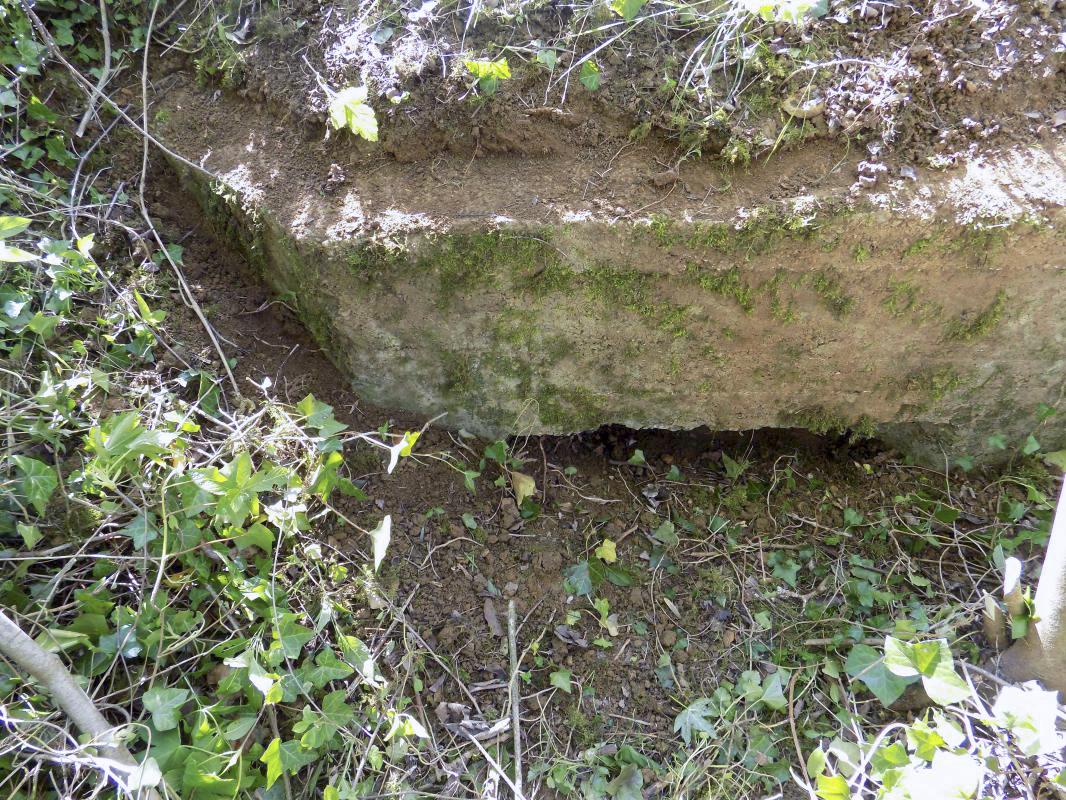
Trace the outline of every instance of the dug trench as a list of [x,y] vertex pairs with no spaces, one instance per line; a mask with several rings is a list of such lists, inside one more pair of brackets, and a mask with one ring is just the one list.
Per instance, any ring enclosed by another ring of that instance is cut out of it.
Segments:
[[[884,445],[846,431],[828,437],[787,429],[740,432],[636,430],[613,426],[570,436],[515,437],[496,443],[430,424],[395,472],[387,475],[380,451],[351,444],[345,453],[349,473],[374,501],[338,503],[343,516],[368,526],[386,512],[394,521],[388,555],[376,577],[351,579],[342,592],[384,674],[404,690],[417,717],[459,767],[475,776],[487,768],[456,730],[489,728],[506,716],[510,669],[507,648],[507,604],[516,605],[525,770],[536,797],[606,781],[630,753],[639,753],[646,796],[676,796],[685,755],[675,723],[687,697],[715,698],[714,736],[700,752],[702,788],[744,798],[790,791],[789,774],[818,740],[835,736],[841,721],[833,714],[844,680],[857,695],[853,712],[872,720],[911,719],[923,706],[923,698],[907,695],[893,709],[881,709],[856,679],[848,657],[858,644],[883,644],[884,630],[908,630],[948,637],[971,662],[996,671],[995,656],[976,623],[982,592],[996,586],[995,549],[1038,561],[1050,509],[1038,499],[1051,480],[1036,454],[1013,460],[1007,473],[950,462],[940,469],[914,465]],[[173,176],[162,169],[150,183],[150,209],[164,235],[181,245],[184,273],[233,366],[242,391],[295,402],[312,393],[354,431],[420,430],[426,418],[370,405],[355,395],[288,306],[210,225]],[[355,577],[371,552],[366,536],[338,519],[317,531],[323,559],[348,566]],[[221,368],[197,320],[174,291],[169,306],[170,330],[188,359]],[[413,762],[409,781],[426,792],[446,785],[447,771]],[[535,488],[517,505],[514,473],[531,477]],[[161,271],[155,301],[167,303],[169,278]],[[298,588],[300,570],[290,566],[277,580]],[[161,359],[158,370],[177,372],[182,364]],[[750,702],[766,689],[781,702]]]

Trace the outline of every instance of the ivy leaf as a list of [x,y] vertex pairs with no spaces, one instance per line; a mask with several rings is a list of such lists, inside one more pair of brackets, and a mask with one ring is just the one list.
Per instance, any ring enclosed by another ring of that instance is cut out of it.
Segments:
[[565,693],[570,694],[572,689],[572,684],[571,682],[572,674],[571,670],[561,669],[551,673],[549,677],[550,685],[560,689]]
[[679,713],[675,719],[673,727],[674,732],[680,733],[682,739],[686,745],[690,744],[694,733],[706,733],[712,736],[715,732],[715,726],[707,717],[714,716],[717,703],[710,698],[703,697],[696,700]]
[[564,574],[567,584],[575,594],[589,595],[596,591],[606,578],[604,563],[597,559],[581,561],[566,568]]
[[148,543],[156,539],[160,533],[155,521],[155,515],[143,510],[134,519],[121,529],[122,534],[131,538],[134,547],[141,549]]
[[0,241],[0,262],[13,263],[24,263],[38,259],[38,256],[34,254],[17,247],[10,246]]
[[971,688],[964,679],[955,671],[951,654],[946,640],[942,639],[927,644],[939,644],[940,654],[934,669],[930,675],[923,674],[923,686],[931,699],[941,705],[947,705],[963,701],[971,696]]
[[647,2],[647,0],[611,0],[610,5],[611,10],[623,18],[627,22],[632,21]]
[[617,777],[608,784],[606,793],[617,800],[643,800],[643,774],[640,768],[635,764],[627,763],[622,769]]
[[550,70],[554,69],[558,61],[558,57],[556,51],[550,48],[539,49],[536,55],[536,60]]
[[190,693],[187,689],[154,687],[145,692],[142,698],[142,703],[145,709],[151,713],[153,726],[159,731],[170,730],[178,726],[180,707],[190,698]]
[[1059,450],[1043,454],[1043,460],[1050,465],[1056,467],[1062,471],[1066,471],[1066,450]]
[[280,614],[273,633],[274,639],[279,642],[285,656],[290,659],[298,658],[304,647],[314,636],[314,632],[296,621],[301,616],[291,612]]
[[266,765],[267,769],[266,784],[268,790],[282,774],[282,769],[280,751],[280,747],[281,743],[279,738],[274,738],[262,755],[259,760]]
[[579,79],[588,91],[596,91],[600,86],[600,69],[597,63],[592,60],[586,60],[583,64],[579,74]]
[[887,707],[897,700],[908,685],[914,681],[895,674],[886,667],[885,660],[874,648],[859,643],[852,648],[845,664],[845,673],[861,681],[875,696],[882,705]]
[[787,700],[784,693],[784,685],[787,680],[787,673],[780,669],[767,677],[764,683],[760,701],[773,710],[778,711],[784,709],[787,705]]
[[612,539],[605,538],[599,546],[595,549],[594,553],[596,557],[609,564],[617,561],[616,544]]
[[1063,735],[1058,733],[1056,724],[1058,705],[1056,692],[1039,689],[1032,683],[1024,687],[1008,686],[1001,690],[992,708],[992,713],[996,723],[1010,732],[1021,749],[1029,757],[1063,750]]
[[17,531],[21,537],[27,550],[32,550],[35,546],[43,537],[37,525],[21,523],[17,523],[16,527]]
[[0,217],[0,239],[5,239],[23,232],[28,228],[31,223],[30,219],[5,215]]
[[831,775],[819,774],[817,777],[817,787],[816,791],[817,797],[823,800],[850,800],[851,794],[847,780],[841,775]]
[[38,514],[43,515],[51,496],[58,484],[58,474],[54,468],[38,460],[23,455],[15,455],[11,459],[23,475],[22,486],[23,493],[36,510]]
[[348,87],[335,94],[331,99],[329,105],[329,119],[335,129],[347,128],[353,133],[371,142],[378,141],[378,125],[374,109],[367,104],[368,90],[364,85],[357,87]]

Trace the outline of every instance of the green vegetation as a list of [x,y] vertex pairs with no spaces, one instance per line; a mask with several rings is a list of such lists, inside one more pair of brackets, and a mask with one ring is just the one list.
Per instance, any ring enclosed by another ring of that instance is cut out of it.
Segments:
[[950,340],[969,342],[986,336],[999,325],[1005,315],[1007,304],[1007,294],[1004,290],[1000,290],[990,304],[977,314],[963,314],[960,318],[953,321],[947,326],[946,336]]
[[751,314],[755,308],[755,290],[742,278],[740,270],[736,267],[723,271],[706,271],[695,264],[691,263],[686,266],[686,277],[706,291],[734,300],[743,310],[747,314]]
[[835,319],[843,319],[852,309],[854,305],[854,298],[843,289],[839,274],[834,270],[822,270],[810,276],[810,285],[819,296]]
[[[551,440],[522,436],[485,443],[460,430],[355,430],[343,420],[378,412],[337,407],[269,377],[285,362],[253,365],[243,346],[195,327],[204,310],[187,284],[183,244],[128,234],[151,187],[96,182],[108,155],[90,153],[63,109],[63,74],[47,73],[46,48],[21,6],[0,9],[5,161],[0,220],[0,400],[4,409],[0,472],[0,701],[4,730],[0,784],[12,800],[115,798],[346,800],[375,797],[556,796],[576,800],[787,796],[792,782],[812,797],[919,796],[934,784],[953,797],[1048,795],[1066,783],[1055,698],[1036,688],[991,685],[971,663],[989,652],[973,624],[974,599],[999,583],[1006,556],[1033,557],[1048,540],[1050,467],[1066,466],[1064,451],[1044,452],[1042,427],[1059,412],[1041,405],[1033,432],[1016,442],[994,433],[988,445],[1013,457],[1009,472],[980,481],[965,458],[940,474],[843,441],[768,445],[765,436],[605,430]],[[310,256],[327,260],[344,288],[426,274],[443,309],[479,288],[516,289],[509,305],[492,310],[492,352],[442,347],[432,374],[458,404],[492,405],[492,374],[514,382],[548,423],[596,428],[615,400],[547,376],[575,345],[540,328],[549,295],[567,293],[650,333],[619,348],[625,359],[662,348],[682,379],[694,353],[718,365],[716,345],[688,333],[693,310],[661,299],[659,274],[596,264],[577,270],[536,233],[499,232],[439,238],[430,257],[403,242]],[[268,225],[218,182],[200,191],[206,217],[259,268],[293,272],[275,277],[328,350],[330,301],[303,290],[296,252],[267,251]],[[96,4],[40,0],[30,7],[66,54],[87,73],[101,58]],[[689,280],[751,313],[763,292],[777,321],[793,318],[784,269],[754,289],[734,265],[723,271],[690,268]],[[711,225],[698,230],[702,245],[745,256],[811,230],[807,220],[756,213],[739,229]],[[122,2],[107,4],[116,64],[130,62],[143,41],[161,37]],[[121,735],[110,750],[69,720],[71,705],[41,673],[71,677],[88,707]],[[856,439],[876,433],[871,421],[812,406],[782,423]],[[1007,299],[1001,291],[988,307],[949,326],[949,340],[972,342],[1003,321]],[[944,367],[914,374],[903,388],[936,403],[962,388],[963,378]],[[736,11],[740,41],[753,34],[751,13],[781,21],[819,13],[813,5],[780,3]],[[663,7],[638,0],[612,0],[599,24],[636,25]],[[202,15],[220,50],[191,53],[194,62],[239,49],[232,18]],[[839,317],[852,308],[836,274],[825,270],[809,285]],[[922,313],[918,289],[905,282],[890,287],[884,307],[893,315]],[[781,80],[797,56],[756,50],[752,67]],[[922,687],[930,703],[917,714],[891,708],[908,687]],[[650,407],[677,388],[666,382],[627,390]],[[6,650],[13,627],[35,648],[30,663]],[[610,377],[616,351],[590,355],[580,363]],[[659,242],[675,241],[668,219],[652,222]],[[733,389],[700,375],[706,396]],[[782,352],[797,359],[801,345],[782,341]],[[1012,620],[1017,633],[1033,619],[1025,612]],[[203,298],[224,316],[225,298]]]

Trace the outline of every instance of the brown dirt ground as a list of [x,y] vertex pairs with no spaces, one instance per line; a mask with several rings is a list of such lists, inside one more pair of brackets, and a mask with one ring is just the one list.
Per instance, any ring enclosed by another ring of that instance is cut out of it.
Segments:
[[[423,692],[412,692],[422,721],[448,736],[433,710],[441,703],[466,703],[461,715],[492,722],[504,713],[507,688],[506,606],[514,597],[520,619],[519,646],[540,648],[524,657],[523,715],[528,764],[629,744],[655,759],[669,761],[678,744],[672,721],[682,706],[751,668],[766,676],[781,666],[799,666],[846,654],[833,637],[874,635],[839,590],[854,559],[863,558],[898,591],[924,593],[914,581],[930,581],[930,603],[977,609],[980,589],[995,584],[988,554],[999,508],[1005,496],[1023,499],[1022,489],[995,482],[990,474],[953,475],[949,486],[964,513],[953,525],[933,524],[944,547],[928,548],[914,532],[910,493],[941,496],[946,476],[906,465],[875,443],[828,439],[790,430],[738,433],[638,431],[613,428],[567,437],[514,440],[509,447],[536,482],[539,516],[523,518],[509,489],[491,485],[500,472],[491,462],[471,495],[458,471],[434,455],[444,453],[477,469],[484,444],[430,427],[417,444],[417,455],[387,477],[379,453],[353,447],[348,453],[350,476],[363,481],[374,504],[344,503],[340,509],[357,521],[392,513],[394,534],[380,582],[429,649],[453,664],[465,690],[426,658]],[[250,272],[240,257],[206,227],[193,199],[182,194],[171,176],[159,171],[150,183],[150,207],[168,238],[183,244],[185,274],[232,359],[242,388],[270,377],[274,395],[292,403],[311,392],[355,430],[418,429],[424,420],[362,404],[292,315]],[[564,587],[564,569],[586,558],[605,537],[617,542],[618,565],[633,578],[629,587],[604,583],[594,595],[608,600],[620,630],[606,637],[589,602]],[[742,772],[732,790],[740,797],[767,795],[749,773],[768,757],[755,734],[765,728],[737,726],[717,758]],[[186,359],[217,363],[192,312],[172,301],[168,330]],[[380,650],[385,668],[399,669],[400,646],[389,655],[390,628],[353,585],[352,601],[367,626],[359,634]],[[340,559],[366,564],[368,544],[358,532],[337,524],[319,533]],[[831,535],[845,528],[844,509],[860,510],[868,522],[885,509],[889,522],[885,536]],[[991,654],[968,613],[949,625],[986,667]],[[762,720],[778,728],[770,756],[796,764],[780,713]],[[668,518],[675,522],[680,541],[672,550],[659,547],[651,534]],[[549,687],[549,673],[569,668],[579,689],[569,696]],[[792,708],[807,713],[826,697],[823,677]],[[774,576],[774,563],[791,558],[800,566],[795,588]],[[838,724],[825,714],[805,717],[815,734],[831,737]],[[739,479],[726,476],[727,457],[751,462]],[[646,468],[625,463],[638,447],[646,455]],[[879,710],[864,698],[860,709],[876,720]],[[823,608],[821,621],[805,613],[812,602]],[[773,624],[765,629],[755,617],[767,611]],[[178,370],[176,361],[162,359],[159,370]],[[729,520],[730,528],[716,531],[715,516]],[[1034,524],[1029,516],[1015,527],[1020,531]],[[592,644],[600,636],[612,643],[608,648]],[[648,797],[671,791],[663,784]]]

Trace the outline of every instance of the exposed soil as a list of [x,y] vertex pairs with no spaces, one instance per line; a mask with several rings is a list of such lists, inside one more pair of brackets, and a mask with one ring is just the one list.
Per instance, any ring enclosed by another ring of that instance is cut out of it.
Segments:
[[[735,163],[744,160],[732,146],[742,142],[752,156],[812,139],[855,140],[906,164],[934,159],[941,167],[973,155],[984,145],[1029,142],[1046,137],[1063,121],[1054,115],[1066,106],[1064,69],[1066,7],[1061,1],[972,3],[943,0],[907,5],[884,3],[834,3],[828,14],[802,25],[770,24],[742,15],[735,29],[727,23],[723,56],[717,61],[705,55],[700,40],[724,34],[712,25],[687,21],[683,11],[648,6],[631,26],[591,3],[487,3],[473,16],[446,8],[398,2],[391,11],[299,1],[282,11],[252,18],[246,37],[215,75],[242,95],[268,106],[289,125],[302,122],[320,130],[325,125],[327,97],[322,86],[366,85],[383,124],[382,149],[400,161],[423,160],[444,153],[545,155],[570,146],[595,147],[604,142],[624,143],[637,128],[659,145],[668,168],[686,156],[724,156]],[[508,57],[512,73],[491,96],[475,90],[464,59]],[[578,82],[578,66],[593,57],[601,71],[601,88],[590,92]],[[550,71],[534,59],[539,47],[557,51],[558,64]]]
[[[856,598],[841,592],[856,564],[881,578],[873,588],[977,610],[980,590],[995,583],[989,556],[1003,498],[1025,499],[1022,488],[1004,490],[988,474],[952,475],[949,488],[962,514],[951,523],[916,519],[914,497],[942,497],[945,475],[905,465],[874,442],[852,442],[789,431],[684,434],[611,428],[576,436],[511,441],[510,450],[537,485],[534,514],[518,509],[497,465],[482,459],[485,444],[430,427],[418,442],[417,455],[387,477],[379,453],[357,448],[348,453],[351,476],[363,482],[375,505],[341,505],[354,520],[393,514],[393,537],[378,587],[403,609],[404,629],[418,656],[424,691],[410,691],[420,719],[446,740],[463,719],[493,723],[503,716],[507,694],[506,610],[509,598],[517,605],[519,646],[530,681],[522,686],[527,765],[574,758],[579,776],[592,770],[589,753],[609,753],[623,742],[666,764],[679,747],[673,721],[685,702],[707,695],[748,669],[765,676],[784,666],[800,666],[846,655],[847,642],[876,636],[877,614],[923,617],[901,599],[856,615]],[[266,291],[238,256],[207,229],[193,200],[174,188],[173,177],[158,172],[150,184],[151,208],[168,236],[183,244],[185,273],[235,363],[239,382],[249,394],[268,377],[272,395],[294,402],[311,392],[356,430],[415,429],[424,421],[360,403],[281,301]],[[718,788],[738,797],[768,796],[797,758],[782,727],[772,738],[753,716],[723,733],[722,745],[709,757],[723,765]],[[609,601],[613,636],[586,599],[564,583],[569,568],[587,559],[605,538],[614,541],[629,586],[604,582],[592,595]],[[395,628],[354,580],[351,599],[386,669],[403,671]],[[216,361],[192,312],[174,302],[168,328],[190,360]],[[837,721],[810,711],[830,688],[822,678],[797,690],[798,707],[813,735],[833,736]],[[363,535],[339,525],[319,533],[336,558],[366,564],[369,547]],[[969,640],[973,660],[995,669],[971,615],[936,624]],[[435,455],[443,453],[482,472],[471,495],[460,472]],[[559,668],[573,672],[572,694],[551,688],[548,675]],[[655,783],[649,770],[646,797],[670,796],[671,786]],[[668,546],[654,534],[670,519],[679,541]],[[1037,523],[1027,515],[1013,529],[1022,534]],[[426,774],[415,781],[423,790],[442,778]],[[647,466],[627,463],[640,448]],[[158,368],[175,371],[180,365],[163,360]],[[446,674],[430,653],[451,666]],[[762,721],[781,726],[781,714]],[[862,710],[876,719],[875,704]]]

